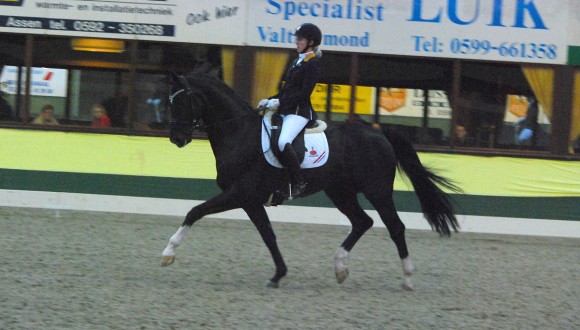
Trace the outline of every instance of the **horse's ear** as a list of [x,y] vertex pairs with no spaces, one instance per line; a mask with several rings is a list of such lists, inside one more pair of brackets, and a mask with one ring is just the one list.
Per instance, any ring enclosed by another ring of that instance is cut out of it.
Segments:
[[174,72],[171,72],[170,75],[170,81],[172,85],[178,85],[180,84],[180,80],[178,75]]

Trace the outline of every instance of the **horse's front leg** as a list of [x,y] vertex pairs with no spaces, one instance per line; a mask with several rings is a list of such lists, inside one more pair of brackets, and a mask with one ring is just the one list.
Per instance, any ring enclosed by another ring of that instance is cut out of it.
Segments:
[[274,276],[265,283],[269,287],[278,288],[280,279],[284,277],[287,272],[287,268],[277,244],[276,237],[265,209],[263,205],[247,206],[243,208],[251,220],[258,230],[264,242],[272,255],[276,269]]
[[173,263],[175,259],[175,250],[182,242],[188,231],[195,222],[205,216],[241,207],[232,196],[232,192],[227,192],[219,195],[191,209],[188,213],[182,225],[170,239],[168,244],[162,253],[162,266],[167,266]]
[[182,225],[177,231],[170,239],[168,244],[162,253],[162,258],[161,265],[166,266],[170,265],[174,262],[175,258],[175,252],[176,248],[180,245],[182,241],[190,227],[188,226]]

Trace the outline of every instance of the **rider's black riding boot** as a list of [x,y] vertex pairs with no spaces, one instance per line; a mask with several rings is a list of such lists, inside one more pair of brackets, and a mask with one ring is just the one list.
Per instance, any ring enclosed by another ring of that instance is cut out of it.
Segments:
[[306,183],[304,180],[302,175],[299,161],[295,151],[291,144],[287,143],[282,153],[283,160],[289,172],[290,179],[291,185],[291,196],[298,195],[305,191]]

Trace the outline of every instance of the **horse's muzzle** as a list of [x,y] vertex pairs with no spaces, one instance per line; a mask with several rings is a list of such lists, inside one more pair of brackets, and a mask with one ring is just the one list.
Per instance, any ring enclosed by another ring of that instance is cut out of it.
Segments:
[[187,145],[193,139],[189,138],[177,137],[171,136],[170,139],[171,143],[175,144],[177,147],[181,148]]

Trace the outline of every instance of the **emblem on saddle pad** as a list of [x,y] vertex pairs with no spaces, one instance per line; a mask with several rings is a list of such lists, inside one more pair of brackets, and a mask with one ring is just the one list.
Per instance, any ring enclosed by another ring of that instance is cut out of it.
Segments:
[[[293,145],[301,162],[301,168],[306,169],[319,167],[325,164],[328,158],[329,152],[328,142],[324,131],[327,126],[325,122],[317,120],[318,126],[311,129],[306,129],[303,139],[300,136],[295,139]],[[262,149],[265,157],[269,164],[280,169],[284,167],[280,162],[276,156],[273,149],[277,146],[272,144],[271,138],[272,136],[272,126],[271,121],[273,113],[271,111],[267,111],[263,118],[262,133]],[[298,152],[302,150],[305,152]]]

